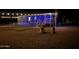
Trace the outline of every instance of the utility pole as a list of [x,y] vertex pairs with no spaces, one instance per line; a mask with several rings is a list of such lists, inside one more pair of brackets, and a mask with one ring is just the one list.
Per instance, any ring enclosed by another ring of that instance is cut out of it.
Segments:
[[1,11],[0,13],[0,20],[1,18]]

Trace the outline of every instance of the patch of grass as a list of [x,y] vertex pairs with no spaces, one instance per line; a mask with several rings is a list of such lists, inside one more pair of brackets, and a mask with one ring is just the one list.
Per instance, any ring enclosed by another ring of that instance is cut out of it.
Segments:
[[22,31],[26,29],[22,27],[16,27],[12,29],[15,29],[13,30]]

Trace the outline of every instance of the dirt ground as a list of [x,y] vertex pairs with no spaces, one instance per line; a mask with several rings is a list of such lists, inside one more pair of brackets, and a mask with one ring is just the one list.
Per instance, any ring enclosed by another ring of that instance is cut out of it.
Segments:
[[77,27],[56,27],[56,33],[54,34],[50,32],[50,28],[45,28],[45,31],[48,32],[43,34],[39,32],[39,28],[30,28],[24,27],[10,26],[0,26],[0,48],[9,49],[7,48],[16,49],[32,49],[30,48],[35,49],[66,49],[64,48],[68,49],[66,48],[70,49],[75,48],[79,48],[79,28]]

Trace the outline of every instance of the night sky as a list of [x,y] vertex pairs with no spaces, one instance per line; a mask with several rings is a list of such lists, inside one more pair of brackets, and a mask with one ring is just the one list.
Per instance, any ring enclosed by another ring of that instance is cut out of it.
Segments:
[[66,19],[76,19],[74,20],[79,19],[79,10],[77,9],[60,9],[62,10],[58,10],[59,12],[60,17],[61,16],[65,16]]
[[[28,15],[28,13],[32,14],[33,12],[33,14],[38,13],[36,14],[41,13],[48,13],[55,12],[55,10],[57,10],[58,14],[58,22],[62,22],[62,18],[63,16],[65,20],[69,19],[70,20],[76,20],[75,24],[78,22],[79,25],[79,9],[4,9],[0,9],[0,13],[1,12],[11,13],[9,12],[14,13],[27,13]],[[1,22],[1,21],[0,20],[0,22]]]
[[[43,13],[54,12],[56,10],[54,9],[0,9],[0,12],[13,12],[17,13],[15,12],[20,13]],[[57,9],[58,13],[59,13],[59,17],[65,16],[65,18],[72,19],[78,19],[79,17],[79,9]]]
[[56,10],[52,9],[0,9],[0,12],[13,12],[17,13],[15,12],[22,13],[43,13],[54,12]]

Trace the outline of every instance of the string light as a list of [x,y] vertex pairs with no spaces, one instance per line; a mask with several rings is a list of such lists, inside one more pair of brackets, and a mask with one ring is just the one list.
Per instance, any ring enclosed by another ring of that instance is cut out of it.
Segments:
[[28,21],[31,21],[31,17],[28,17]]
[[25,15],[27,15],[26,13]]
[[10,15],[10,13],[7,13],[7,15]]
[[14,15],[14,13],[11,14]]
[[30,16],[30,14],[27,15]]
[[20,13],[16,13],[17,17],[19,14]]
[[2,15],[5,15],[5,13],[2,13]]
[[24,14],[21,13],[20,15],[22,16]]

